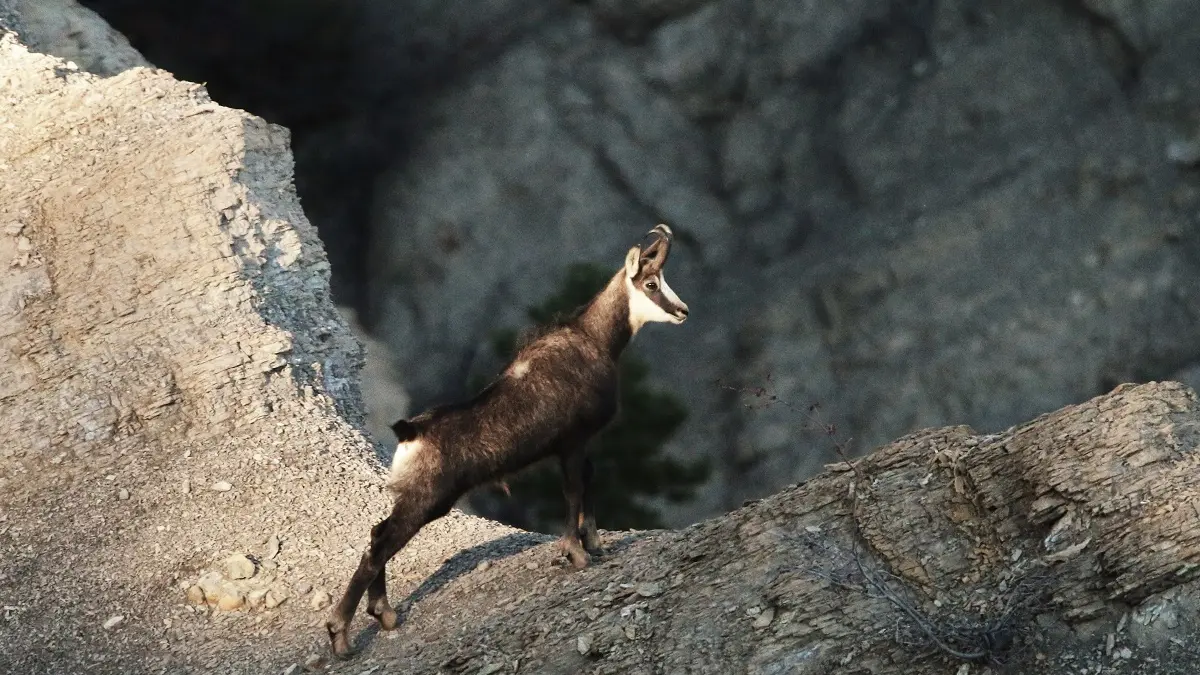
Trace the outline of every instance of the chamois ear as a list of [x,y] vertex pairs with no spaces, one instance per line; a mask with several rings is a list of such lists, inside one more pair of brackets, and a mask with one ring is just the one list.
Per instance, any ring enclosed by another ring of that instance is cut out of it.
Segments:
[[626,276],[630,279],[635,278],[640,270],[641,250],[638,246],[633,246],[628,252],[625,261],[625,270]]

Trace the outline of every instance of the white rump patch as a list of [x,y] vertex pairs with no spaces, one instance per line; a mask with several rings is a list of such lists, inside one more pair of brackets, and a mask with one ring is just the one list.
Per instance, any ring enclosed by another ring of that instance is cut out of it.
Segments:
[[527,374],[530,368],[530,364],[526,361],[517,361],[510,368],[509,373],[511,377],[518,379]]
[[393,457],[386,485],[391,488],[399,486],[415,466],[416,457],[425,448],[422,440],[416,439],[398,444]]

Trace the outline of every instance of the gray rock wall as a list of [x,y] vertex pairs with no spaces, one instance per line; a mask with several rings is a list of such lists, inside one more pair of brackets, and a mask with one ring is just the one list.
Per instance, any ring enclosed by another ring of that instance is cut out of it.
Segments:
[[[491,330],[521,323],[524,308],[556,289],[560,269],[577,259],[619,265],[623,249],[654,222],[670,222],[685,243],[672,261],[672,284],[694,310],[684,327],[647,330],[634,349],[652,359],[658,383],[684,398],[692,414],[672,451],[713,456],[723,470],[701,502],[673,513],[677,522],[707,515],[804,477],[831,456],[828,440],[802,431],[804,417],[787,409],[748,410],[714,379],[765,385],[800,407],[814,401],[858,451],[918,427],[961,422],[991,431],[1127,381],[1168,377],[1200,359],[1200,240],[1196,235],[1199,175],[1167,147],[1190,142],[1200,128],[1200,6],[1190,3],[1059,2],[845,3],[649,1],[612,0],[534,13],[511,3],[489,3],[476,20],[431,8],[419,42],[429,63],[460,63],[451,78],[415,105],[411,147],[378,184],[370,281],[377,336],[396,350],[398,376],[419,406],[457,393],[468,372],[481,369]],[[378,9],[376,35],[388,27],[386,10]],[[472,37],[484,44],[471,60]]]
[[31,50],[52,55],[73,63],[81,70],[100,75],[112,75],[133,67],[150,65],[129,43],[127,39],[89,9],[81,7],[73,0],[7,0],[12,16],[20,16],[20,26],[16,27],[23,41]]

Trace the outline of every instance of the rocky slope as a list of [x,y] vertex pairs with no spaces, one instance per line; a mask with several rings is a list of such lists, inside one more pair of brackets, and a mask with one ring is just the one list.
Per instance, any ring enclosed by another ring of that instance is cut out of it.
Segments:
[[[353,558],[369,522],[387,509],[374,450],[362,434],[357,378],[362,353],[328,298],[328,262],[294,195],[286,130],[212,103],[200,87],[144,67],[100,78],[57,59],[29,52],[8,33],[0,41],[0,260],[0,447],[0,672],[268,672],[303,657],[313,638],[314,610]],[[255,556],[250,584],[268,587],[272,595],[233,585],[207,599],[275,609],[222,615],[188,604],[186,592],[235,553]]]

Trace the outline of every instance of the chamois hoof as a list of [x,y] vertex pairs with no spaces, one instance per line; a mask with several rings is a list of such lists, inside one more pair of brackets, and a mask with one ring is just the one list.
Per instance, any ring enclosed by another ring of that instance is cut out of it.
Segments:
[[398,623],[398,615],[396,611],[389,606],[385,606],[383,609],[377,612],[371,611],[368,613],[376,619],[380,626],[381,630],[388,631],[395,629]]
[[577,570],[581,570],[587,568],[591,561],[591,557],[585,550],[567,552],[567,555],[573,567]]
[[575,569],[580,570],[588,567],[591,561],[591,557],[578,540],[564,539],[559,539],[559,548],[568,558]]
[[326,627],[330,637],[331,645],[331,650],[336,657],[343,660],[349,659],[352,655],[347,634],[346,627],[341,621],[333,620],[326,621]]

